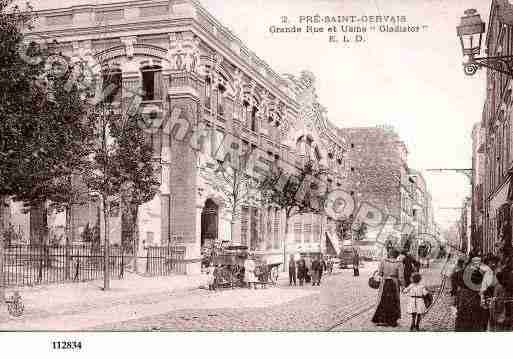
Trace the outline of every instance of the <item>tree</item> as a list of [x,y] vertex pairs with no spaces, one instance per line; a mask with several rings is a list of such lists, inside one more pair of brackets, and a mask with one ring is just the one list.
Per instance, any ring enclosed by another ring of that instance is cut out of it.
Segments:
[[[76,83],[70,86],[70,80],[74,70],[74,66],[69,66],[66,72],[58,75],[50,73],[47,75],[48,87],[40,93],[38,115],[43,118],[48,126],[45,130],[45,137],[41,139],[41,151],[52,156],[47,155],[41,160],[42,155],[27,165],[32,167],[36,164],[38,171],[34,172],[24,169],[27,174],[20,183],[15,199],[22,201],[27,205],[43,209],[42,214],[46,228],[46,218],[47,204],[51,204],[51,208],[58,211],[66,210],[66,236],[68,245],[71,239],[71,209],[74,204],[81,204],[87,201],[88,190],[79,180],[87,176],[90,169],[90,156],[93,149],[94,139],[92,127],[87,115],[89,107],[83,99],[83,92]],[[61,59],[70,62],[61,55]]]
[[[152,199],[156,193],[160,184],[155,177],[155,170],[152,164],[152,148],[145,141],[143,130],[137,126],[141,121],[140,114],[129,106],[126,112],[116,112],[109,100],[116,86],[111,83],[108,87],[104,87],[98,99],[92,104],[89,117],[93,127],[95,145],[91,156],[92,160],[90,176],[86,177],[87,188],[100,195],[103,209],[104,233],[104,259],[105,263],[104,290],[108,290],[110,286],[109,272],[109,222],[111,203],[116,202],[124,205],[125,223],[131,233],[130,237],[125,239],[125,245],[134,247],[139,240],[136,231],[138,211],[138,206]],[[140,94],[132,93],[132,97],[140,97]],[[107,75],[113,72],[106,70]]]
[[132,249],[135,253],[139,247],[139,238],[137,228],[138,212],[139,206],[153,199],[158,190],[160,183],[155,176],[155,170],[152,157],[153,153],[153,149],[147,141],[143,131],[138,125],[141,121],[141,114],[136,114],[128,117],[123,121],[112,122],[111,133],[117,144],[113,157],[115,176],[120,179],[121,185],[120,189],[121,193],[120,198],[122,210],[122,244],[124,249]]
[[[33,45],[24,48],[22,29],[29,27],[34,16],[30,7],[23,11],[17,6],[13,6],[13,0],[0,0],[0,89],[0,112],[2,116],[0,123],[0,203],[5,203],[7,198],[18,194],[23,183],[27,176],[34,178],[34,174],[43,173],[51,167],[47,165],[46,161],[53,161],[56,154],[47,152],[46,143],[50,126],[43,116],[38,116],[38,96],[42,96],[34,82],[45,73],[44,63],[40,61],[27,61],[27,56],[36,59],[44,54],[43,50]],[[0,303],[3,303],[4,293],[3,262],[3,221],[0,221]]]
[[260,190],[262,194],[263,201],[266,205],[275,206],[285,211],[285,237],[283,240],[283,259],[285,264],[287,259],[286,244],[289,238],[290,228],[290,219],[297,214],[312,213],[321,213],[325,194],[321,184],[316,180],[325,174],[326,170],[317,166],[313,161],[309,161],[301,168],[295,168],[293,174],[285,173],[285,169],[274,166],[262,183]]
[[261,200],[260,193],[261,181],[250,173],[249,160],[251,157],[251,151],[247,151],[240,154],[236,153],[229,153],[222,161],[218,161],[214,164],[207,164],[200,168],[200,174],[206,183],[214,190],[220,193],[231,216],[231,241],[233,244],[234,238],[234,226],[237,220],[240,216],[240,211],[243,204],[259,206]]

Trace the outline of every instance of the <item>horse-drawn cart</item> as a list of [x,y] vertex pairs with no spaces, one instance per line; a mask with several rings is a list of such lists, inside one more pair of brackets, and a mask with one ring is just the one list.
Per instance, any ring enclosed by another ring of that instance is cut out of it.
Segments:
[[[217,287],[233,288],[238,287],[245,287],[249,284],[245,282],[244,269],[245,260],[250,256],[246,246],[228,246],[212,257],[212,263],[214,267],[214,286]],[[278,267],[282,263],[274,263],[268,264],[263,255],[252,255],[255,265],[255,276],[259,282],[254,283],[263,286],[269,284],[276,285],[279,273]]]

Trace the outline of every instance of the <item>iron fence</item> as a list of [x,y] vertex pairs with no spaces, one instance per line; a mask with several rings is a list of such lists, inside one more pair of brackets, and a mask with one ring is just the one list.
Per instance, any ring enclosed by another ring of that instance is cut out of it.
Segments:
[[179,247],[173,246],[161,247],[154,246],[146,248],[147,252],[146,273],[152,275],[186,274],[186,269],[185,254],[186,250],[185,247]]
[[[49,245],[11,245],[5,247],[3,267],[5,286],[24,286],[73,281],[88,281],[103,278],[104,266],[104,246],[84,245],[55,246]],[[123,251],[121,247],[111,246],[109,250],[110,277],[123,278],[125,270],[132,257]]]

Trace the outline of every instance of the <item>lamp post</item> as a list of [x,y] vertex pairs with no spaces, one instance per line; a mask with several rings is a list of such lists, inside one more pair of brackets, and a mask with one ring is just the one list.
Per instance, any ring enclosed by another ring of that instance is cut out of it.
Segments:
[[470,76],[475,74],[479,68],[484,67],[491,69],[509,76],[513,76],[513,56],[505,56],[479,57],[481,51],[482,39],[485,29],[485,24],[475,9],[467,9],[461,19],[460,24],[457,28],[457,34],[460,39],[463,55],[465,59],[463,66],[465,74]]

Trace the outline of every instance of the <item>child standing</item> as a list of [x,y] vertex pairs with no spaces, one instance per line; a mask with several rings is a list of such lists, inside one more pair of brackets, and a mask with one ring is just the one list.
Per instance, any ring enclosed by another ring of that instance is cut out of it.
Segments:
[[402,292],[409,295],[408,310],[412,317],[410,331],[419,331],[420,322],[423,314],[426,312],[426,307],[424,301],[424,297],[429,294],[424,285],[420,284],[422,278],[419,273],[414,273],[411,277],[411,284]]
[[215,278],[217,270],[216,266],[213,265],[207,268],[208,281],[208,284],[209,290],[215,290],[216,288]]

